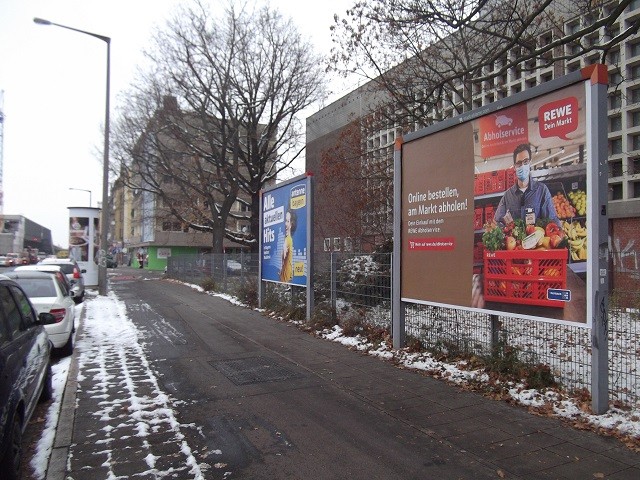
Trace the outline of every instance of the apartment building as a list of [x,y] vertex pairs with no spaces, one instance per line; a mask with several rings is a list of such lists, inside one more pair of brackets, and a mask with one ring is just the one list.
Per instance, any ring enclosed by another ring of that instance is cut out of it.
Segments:
[[[201,182],[197,177],[197,169],[188,168],[198,160],[195,156],[178,153],[180,149],[163,153],[148,153],[158,148],[158,144],[141,137],[137,156],[141,166],[152,161],[152,155],[159,155],[178,166],[174,175],[170,169],[157,169],[140,166],[136,168],[124,170],[114,183],[111,194],[113,218],[111,229],[116,253],[122,253],[120,258],[129,260],[136,265],[136,252],[143,251],[147,257],[149,269],[164,269],[170,256],[211,253],[214,238],[211,233],[192,228],[187,222],[181,222],[171,211],[171,203],[177,204],[184,210],[191,210],[194,219],[208,215],[210,196],[198,194],[197,188],[190,189],[179,186],[175,175],[189,175],[194,187]],[[231,206],[226,228],[240,236],[250,229],[251,198],[241,190]],[[223,238],[223,250],[227,253],[237,253],[250,250],[246,245]],[[162,110],[158,112],[158,118],[178,109],[175,98],[166,97]],[[214,194],[216,201],[225,202],[223,194]],[[215,182],[219,180],[211,180],[210,191],[215,191]],[[170,147],[171,140],[163,144]],[[180,128],[187,128],[184,123]]]

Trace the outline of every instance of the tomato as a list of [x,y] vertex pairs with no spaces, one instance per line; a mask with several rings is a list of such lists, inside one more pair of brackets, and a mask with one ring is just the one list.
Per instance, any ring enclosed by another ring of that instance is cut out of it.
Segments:
[[527,225],[526,228],[526,234],[529,235],[535,232],[536,228],[535,225]]
[[546,236],[551,237],[554,235],[560,235],[562,231],[562,230],[555,222],[551,222],[546,225],[545,230]]

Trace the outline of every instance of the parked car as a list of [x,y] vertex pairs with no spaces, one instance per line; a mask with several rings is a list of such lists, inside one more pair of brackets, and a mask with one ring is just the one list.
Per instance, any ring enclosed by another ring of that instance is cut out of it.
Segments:
[[242,270],[242,266],[241,263],[235,260],[229,259],[226,263],[226,267],[228,275],[229,274],[240,274]]
[[6,272],[6,275],[20,285],[29,298],[38,313],[51,313],[55,318],[55,323],[44,326],[54,347],[64,356],[72,355],[73,349],[74,315],[74,303],[71,293],[55,273],[41,271],[27,270],[14,271]]
[[6,256],[11,259],[11,265],[19,265],[23,264],[23,259],[21,254],[11,252],[13,253],[7,253]]
[[67,277],[63,272],[61,265],[49,264],[51,265],[46,264],[42,265],[25,265],[17,266],[13,271],[41,271],[53,273],[57,276],[60,281],[65,285],[66,289],[69,293],[75,300],[75,293],[72,289],[71,285]]
[[15,479],[20,477],[22,454],[22,436],[38,400],[49,400],[52,395],[52,379],[50,353],[50,341],[43,325],[55,323],[55,317],[49,313],[43,313],[36,315],[36,311],[25,293],[18,284],[3,275],[0,275],[0,479]]
[[79,304],[83,301],[85,294],[85,286],[83,274],[86,273],[86,269],[81,269],[75,260],[67,259],[47,258],[38,263],[38,265],[57,265],[61,267],[62,271],[67,277],[71,286],[71,288],[74,294],[74,301]]
[[0,255],[0,266],[5,267],[9,267],[13,265],[13,263],[11,259],[5,255]]

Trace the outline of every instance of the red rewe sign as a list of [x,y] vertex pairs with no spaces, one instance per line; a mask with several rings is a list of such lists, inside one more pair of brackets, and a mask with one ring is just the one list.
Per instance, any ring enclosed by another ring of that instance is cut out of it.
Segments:
[[513,152],[514,148],[523,143],[528,143],[527,108],[526,104],[519,104],[519,105],[485,116],[479,119],[479,139],[481,143],[481,156],[486,158]]
[[540,108],[538,113],[539,133],[542,138],[551,137],[556,136],[564,140],[569,140],[566,135],[574,131],[578,128],[578,102],[577,98],[572,96],[545,104]]

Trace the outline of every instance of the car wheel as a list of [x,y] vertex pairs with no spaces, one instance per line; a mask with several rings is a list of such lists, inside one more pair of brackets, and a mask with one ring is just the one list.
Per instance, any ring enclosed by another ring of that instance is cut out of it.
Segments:
[[9,433],[8,438],[9,442],[4,456],[0,462],[0,478],[8,480],[19,480],[20,476],[20,470],[22,455],[22,426],[20,417],[16,412],[11,430]]
[[42,392],[40,397],[40,401],[45,402],[50,400],[53,396],[53,388],[52,371],[51,364],[48,364],[45,376]]
[[60,354],[63,356],[68,356],[72,355],[74,346],[73,343],[73,332],[71,332],[69,336],[68,340],[60,349]]

